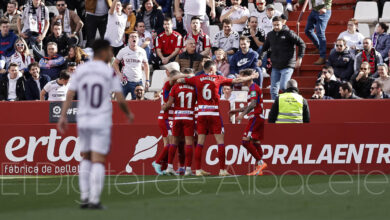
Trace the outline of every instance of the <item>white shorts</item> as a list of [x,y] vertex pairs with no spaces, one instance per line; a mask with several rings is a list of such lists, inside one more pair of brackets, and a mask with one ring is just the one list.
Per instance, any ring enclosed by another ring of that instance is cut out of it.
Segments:
[[111,128],[78,128],[78,134],[79,140],[78,144],[80,145],[81,152],[96,152],[101,154],[106,155],[108,154],[110,150],[111,140]]

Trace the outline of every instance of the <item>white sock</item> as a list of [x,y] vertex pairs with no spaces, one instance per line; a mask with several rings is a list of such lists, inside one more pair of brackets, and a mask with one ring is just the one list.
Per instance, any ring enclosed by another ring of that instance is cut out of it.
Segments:
[[79,176],[79,180],[80,196],[82,201],[88,199],[89,195],[90,187],[90,180],[91,162],[92,161],[83,159],[80,163]]
[[192,172],[191,167],[186,167],[186,171],[189,172],[191,172],[191,170]]
[[104,184],[105,172],[105,168],[103,164],[101,163],[93,163],[92,165],[90,179],[90,191],[89,202],[95,204],[99,203],[100,201],[100,197]]
[[168,164],[168,166],[167,167],[171,169],[173,169],[173,164]]

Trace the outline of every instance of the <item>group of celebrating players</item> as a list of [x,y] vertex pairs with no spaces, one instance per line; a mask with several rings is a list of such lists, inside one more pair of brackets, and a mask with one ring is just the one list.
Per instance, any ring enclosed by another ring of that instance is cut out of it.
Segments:
[[[249,122],[244,132],[242,140],[242,144],[256,160],[257,164],[255,170],[247,174],[252,176],[257,175],[263,175],[263,171],[268,165],[262,161],[263,152],[260,143],[263,137],[264,129],[263,100],[261,88],[252,81],[258,77],[258,73],[251,69],[245,69],[240,71],[239,77],[231,79],[220,76],[216,74],[217,70],[216,64],[211,60],[204,63],[204,73],[194,76],[192,69],[185,69],[182,74],[177,68],[172,68],[167,70],[168,78],[163,88],[162,107],[158,120],[164,143],[163,149],[152,164],[157,174],[162,175],[193,175],[191,167],[192,166],[193,149],[195,145],[195,176],[202,176],[210,175],[210,173],[201,169],[202,152],[205,141],[206,135],[214,135],[216,141],[218,145],[219,173],[220,176],[227,176],[232,175],[226,170],[225,159],[226,157],[224,139],[224,129],[222,120],[219,109],[219,104],[220,100],[219,91],[220,86],[236,84],[241,84],[249,88],[248,95],[248,106],[230,111],[231,114],[241,112],[237,118],[241,121],[246,114],[248,116]],[[180,167],[177,172],[174,171],[173,164],[174,158],[178,148],[178,154]]]

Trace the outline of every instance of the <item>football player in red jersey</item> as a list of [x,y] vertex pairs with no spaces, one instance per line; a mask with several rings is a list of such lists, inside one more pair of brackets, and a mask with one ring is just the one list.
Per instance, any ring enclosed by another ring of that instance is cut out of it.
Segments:
[[[222,119],[219,112],[219,103],[220,97],[218,93],[220,85],[227,85],[245,82],[258,77],[258,73],[254,73],[253,75],[234,79],[229,79],[215,74],[217,70],[216,65],[213,61],[206,61],[204,65],[204,72],[206,73],[190,78],[181,79],[177,82],[186,83],[195,87],[197,92],[198,117],[197,122],[198,143],[195,150],[196,171],[196,175],[199,176],[207,175],[208,173],[200,169],[201,165],[201,160],[202,150],[205,140],[206,134],[214,134],[214,136],[218,145],[218,155],[220,167],[219,176],[225,176],[230,175],[225,168],[225,156],[224,133]],[[181,78],[181,76],[177,77]]]
[[[169,137],[172,135],[171,126],[172,115],[169,114],[170,112],[173,113],[170,109],[164,110],[166,111],[161,110],[158,119],[158,123],[163,139],[164,147],[157,158],[152,164],[157,174],[161,175],[163,174],[162,170],[165,170],[168,158],[168,154],[170,143]],[[178,72],[174,72],[174,70],[179,70],[179,63],[173,62],[167,65],[166,71],[168,78],[163,87],[162,93],[161,106],[168,101],[170,91],[174,83],[175,82],[170,79]]]
[[[187,84],[175,84],[172,88],[170,93],[168,102],[161,108],[164,110],[168,109],[173,105],[173,122],[172,131],[173,141],[169,148],[168,161],[168,166],[165,174],[172,175],[176,174],[173,168],[173,161],[174,157],[179,141],[180,136],[184,133],[185,139],[185,167],[186,165],[185,175],[192,175],[191,167],[192,161],[192,153],[194,130],[194,108],[196,100],[196,96],[195,87]],[[175,75],[179,73],[178,70]]]
[[[252,81],[243,82],[244,86],[249,86],[248,97],[248,103],[247,107],[242,108],[230,111],[231,114],[238,112],[241,112],[237,118],[238,121],[242,120],[246,114],[248,115],[249,121],[245,130],[242,140],[242,144],[251,154],[256,160],[257,164],[256,168],[253,172],[246,174],[251,176],[256,175],[263,175],[263,170],[267,167],[266,163],[262,161],[263,152],[261,147],[260,142],[263,138],[264,134],[264,125],[263,102],[263,97],[261,88],[256,84]],[[240,77],[244,77],[252,75],[254,71],[253,69],[245,69],[240,71]]]

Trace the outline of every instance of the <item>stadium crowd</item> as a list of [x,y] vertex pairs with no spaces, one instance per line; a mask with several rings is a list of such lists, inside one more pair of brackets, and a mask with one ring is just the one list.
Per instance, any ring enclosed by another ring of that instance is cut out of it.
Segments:
[[[68,85],[68,81],[78,66],[92,58],[90,47],[96,37],[96,33],[110,41],[114,55],[112,63],[116,73],[121,77],[124,95],[130,93],[133,100],[145,100],[145,93],[150,87],[151,74],[154,70],[163,69],[166,64],[175,61],[180,64],[180,71],[190,67],[198,74],[203,72],[203,64],[208,60],[213,60],[217,66],[217,74],[230,78],[236,78],[240,70],[250,68],[256,70],[260,77],[254,81],[262,87],[264,77],[271,77],[271,99],[278,97],[279,89],[284,90],[295,69],[300,68],[306,47],[305,42],[286,25],[288,11],[292,11],[305,1],[301,0],[293,6],[291,1],[287,1],[286,11],[278,11],[273,0],[186,0],[184,5],[182,0],[48,0],[14,0],[8,1],[0,0],[2,12],[0,23],[0,100],[10,101],[37,100],[64,101]],[[313,99],[367,98],[388,98],[390,91],[390,77],[388,71],[390,48],[389,26],[382,22],[378,24],[372,37],[366,39],[358,30],[358,22],[353,18],[349,20],[347,30],[340,34],[330,54],[326,54],[326,43],[325,34],[327,23],[331,16],[332,0],[326,0],[319,6],[316,0],[311,0],[313,7],[307,22],[305,33],[314,44],[320,57],[314,64],[323,66],[314,88]],[[235,100],[230,90],[242,90],[241,86],[220,89],[224,99]],[[213,36],[210,36],[210,25],[216,25],[220,27]],[[152,99],[158,99],[157,92]]]

